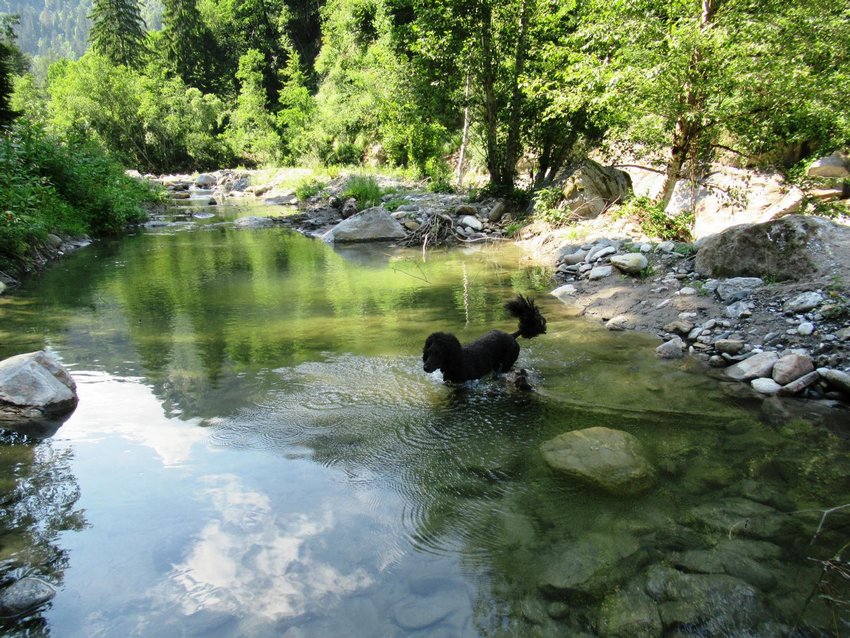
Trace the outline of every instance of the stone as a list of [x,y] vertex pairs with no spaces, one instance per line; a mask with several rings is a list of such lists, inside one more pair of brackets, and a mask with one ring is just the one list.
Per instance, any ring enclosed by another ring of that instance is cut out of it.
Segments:
[[663,359],[679,359],[684,357],[683,351],[686,345],[681,338],[677,336],[660,345],[656,349],[656,355]]
[[322,238],[325,242],[332,243],[382,241],[402,239],[406,236],[406,232],[399,222],[381,207],[375,207],[365,210],[344,220],[325,233]]
[[718,286],[717,291],[718,295],[727,305],[744,299],[748,297],[756,290],[764,285],[764,281],[760,278],[756,277],[733,277],[721,282]]
[[53,354],[45,351],[39,351],[19,355],[0,361],[0,424],[9,425],[16,428],[47,419],[58,419],[68,414],[74,410],[78,402],[75,383],[72,377]]
[[608,320],[606,324],[605,323],[607,329],[613,331],[621,331],[634,329],[635,325],[626,315],[618,315]]
[[702,276],[721,277],[743,276],[770,277],[776,281],[791,280],[809,280],[812,275],[836,273],[850,268],[850,255],[847,248],[850,243],[850,229],[827,219],[801,215],[790,215],[764,223],[736,226],[704,239],[696,255],[695,268]]
[[418,221],[412,220],[407,220],[403,222],[404,228],[409,231],[414,232],[418,230],[421,226]]
[[662,633],[663,628],[657,605],[643,590],[637,583],[630,583],[627,587],[606,597],[600,609],[600,615],[598,625],[601,638],[658,638]]
[[568,432],[543,443],[540,449],[545,461],[555,470],[568,476],[573,477],[615,494],[635,494],[646,490],[654,484],[656,472],[646,456],[639,440],[629,433],[604,427],[592,427],[586,429]]
[[590,533],[572,542],[555,546],[546,558],[538,586],[545,595],[555,598],[568,598],[572,596],[600,596],[619,583],[631,577],[643,559],[638,541],[633,537],[621,534]]
[[467,204],[461,204],[455,208],[455,215],[462,217],[465,216],[476,216],[478,212],[477,208],[471,204],[465,203]]
[[782,386],[772,379],[767,377],[753,379],[750,383],[752,388],[758,393],[766,395],[777,395],[782,388]]
[[479,231],[483,230],[483,224],[480,220],[475,217],[471,215],[466,215],[460,219],[459,223],[462,225],[475,231]]
[[357,214],[358,206],[356,198],[350,197],[344,201],[341,211],[341,215],[343,219],[347,219]]
[[[297,195],[293,191],[285,193],[266,197],[263,199],[263,203],[270,205],[294,205],[298,203]],[[329,205],[333,207],[333,203],[329,201]]]
[[449,591],[442,591],[426,596],[418,596],[412,599],[406,599],[393,609],[394,619],[402,629],[413,631],[425,629],[443,620],[460,609],[461,601],[457,596],[457,592]]
[[275,221],[269,217],[247,216],[245,217],[241,217],[234,221],[234,227],[241,228],[267,228],[275,225]]
[[588,253],[587,251],[580,250],[563,255],[559,260],[560,263],[568,265],[575,265],[580,263],[584,261]]
[[489,221],[494,222],[499,222],[505,214],[506,210],[506,206],[503,201],[499,201],[492,207],[488,214]]
[[739,497],[731,497],[717,502],[700,505],[691,509],[686,518],[686,522],[715,532],[724,538],[736,538],[740,537],[770,540],[786,537],[797,529],[794,518],[769,506]]
[[828,368],[818,368],[817,371],[822,378],[826,380],[829,385],[839,391],[850,394],[850,374],[841,371]]
[[592,160],[588,159],[582,163],[581,167],[564,180],[563,176],[556,176],[555,183],[563,183],[563,194],[565,205],[575,216],[588,219],[596,217],[614,203],[622,202],[632,194],[632,184],[629,174],[618,169],[603,166]]
[[850,164],[848,164],[847,158],[839,152],[832,153],[832,155],[820,158],[814,161],[807,170],[807,177],[837,178],[846,178],[850,177]]
[[0,281],[0,294],[4,294],[2,293],[6,290],[7,286],[4,282]]
[[811,357],[805,355],[795,354],[789,354],[780,358],[774,365],[772,371],[772,378],[778,384],[783,386],[813,371],[814,367]]
[[592,280],[596,280],[608,277],[613,274],[613,267],[609,265],[603,265],[594,267],[589,271],[588,279]]
[[675,242],[667,240],[657,245],[657,251],[663,253],[668,254],[672,253],[675,249]]
[[217,179],[215,175],[207,173],[201,173],[196,177],[194,181],[194,185],[199,188],[207,188],[213,186],[217,184]]
[[692,296],[697,294],[697,290],[692,287],[687,286],[680,289],[675,295],[682,296]]
[[577,293],[577,289],[574,285],[570,284],[565,284],[553,290],[550,294],[559,299],[563,301],[575,296]]
[[593,247],[587,254],[584,261],[591,262],[598,261],[603,258],[616,253],[616,246],[605,243],[603,244],[599,244]]
[[[846,327],[836,331],[835,335],[837,339],[844,341],[850,340],[850,327]],[[3,288],[0,284],[0,293],[2,293]]]
[[725,369],[725,374],[730,378],[740,381],[750,381],[755,378],[771,376],[770,375],[774,365],[780,356],[775,352],[768,351],[756,354]]
[[800,336],[809,336],[813,334],[815,330],[815,326],[812,322],[804,321],[799,324],[796,331]]
[[639,274],[648,267],[648,259],[642,253],[628,253],[621,255],[616,255],[610,258],[610,263],[623,272],[630,274]]
[[783,311],[787,313],[797,314],[807,312],[817,307],[822,302],[824,298],[822,294],[814,291],[802,293],[791,299],[786,302],[783,307]]
[[7,617],[18,617],[33,611],[53,598],[57,592],[51,584],[39,578],[29,576],[21,579],[0,591],[0,616]]
[[818,381],[821,377],[817,371],[813,371],[790,382],[782,387],[779,392],[779,396],[793,396],[801,392]]
[[740,340],[730,339],[718,339],[714,342],[714,346],[717,351],[721,353],[726,353],[732,355],[738,354],[744,348],[744,342]]
[[724,312],[725,316],[732,319],[738,319],[749,316],[753,313],[750,306],[747,302],[739,301],[727,306]]
[[680,319],[671,322],[663,326],[663,328],[666,332],[678,334],[682,336],[688,335],[694,328],[694,324],[689,321]]

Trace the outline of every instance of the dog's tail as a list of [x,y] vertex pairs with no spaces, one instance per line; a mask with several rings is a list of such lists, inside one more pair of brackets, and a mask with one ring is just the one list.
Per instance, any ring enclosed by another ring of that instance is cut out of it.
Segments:
[[508,301],[505,305],[506,310],[513,316],[519,319],[519,329],[511,335],[516,339],[520,336],[529,339],[541,334],[546,334],[546,320],[535,305],[533,299],[519,294],[516,299]]

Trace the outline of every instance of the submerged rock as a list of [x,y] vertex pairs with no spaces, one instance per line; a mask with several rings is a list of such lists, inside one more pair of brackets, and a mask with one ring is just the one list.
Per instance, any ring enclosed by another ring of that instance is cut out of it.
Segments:
[[554,597],[560,597],[576,595],[585,596],[598,596],[602,595],[618,584],[632,577],[641,565],[644,555],[637,540],[630,536],[610,534],[592,533],[573,542],[556,547],[551,555],[547,556],[546,564],[539,582],[539,587],[544,594]]
[[19,355],[0,361],[0,425],[35,435],[46,435],[51,428],[50,424],[62,418],[74,410],[78,402],[75,381],[53,354],[43,351],[38,351]]
[[541,451],[545,460],[550,467],[569,476],[580,479],[615,494],[634,494],[646,490],[654,484],[656,474],[654,468],[645,455],[640,440],[628,433],[603,427],[593,427],[563,434],[541,444]]
[[36,609],[53,598],[56,593],[54,587],[45,581],[34,577],[25,577],[0,591],[0,616],[9,617],[18,617]]
[[643,591],[643,587],[634,581],[622,590],[608,596],[601,607],[599,621],[599,633],[602,638],[656,638],[661,636],[663,628],[660,615],[656,603]]

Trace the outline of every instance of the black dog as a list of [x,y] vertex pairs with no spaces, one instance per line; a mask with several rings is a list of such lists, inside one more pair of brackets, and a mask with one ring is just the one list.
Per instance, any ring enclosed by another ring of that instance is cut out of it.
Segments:
[[546,321],[535,305],[532,299],[520,296],[506,303],[505,308],[513,316],[519,319],[519,329],[512,334],[497,330],[490,331],[477,340],[465,346],[461,346],[459,340],[452,334],[441,332],[432,333],[426,340],[423,352],[423,367],[425,372],[430,373],[438,369],[442,371],[444,381],[457,383],[480,378],[491,372],[507,372],[517,360],[520,349],[517,338],[521,336],[529,339],[546,332]]

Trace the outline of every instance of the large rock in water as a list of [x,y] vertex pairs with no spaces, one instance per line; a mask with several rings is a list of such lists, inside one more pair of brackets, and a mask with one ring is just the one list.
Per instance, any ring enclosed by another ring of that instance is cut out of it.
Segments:
[[331,229],[323,236],[323,240],[329,243],[377,241],[385,241],[406,238],[406,232],[400,223],[381,207],[374,207],[365,210],[344,220]]
[[43,350],[19,355],[0,361],[0,427],[17,430],[34,435],[46,435],[55,429],[68,414],[73,411],[78,402],[75,383],[69,373],[53,355]]
[[615,494],[634,494],[651,487],[655,479],[655,470],[645,456],[640,441],[632,435],[622,431],[601,427],[594,427],[562,434],[541,444],[541,451],[546,462],[555,470],[580,479]]
[[589,159],[564,182],[563,193],[565,204],[575,215],[584,218],[595,218],[615,202],[622,202],[632,194],[632,183],[629,174],[618,169],[603,166]]
[[797,215],[792,215],[761,224],[737,226],[707,238],[701,243],[696,257],[695,268],[701,275],[709,277],[728,277],[741,276],[766,277],[776,280],[792,280],[807,279],[815,275],[832,275],[845,273],[850,266],[850,229],[823,218]]

